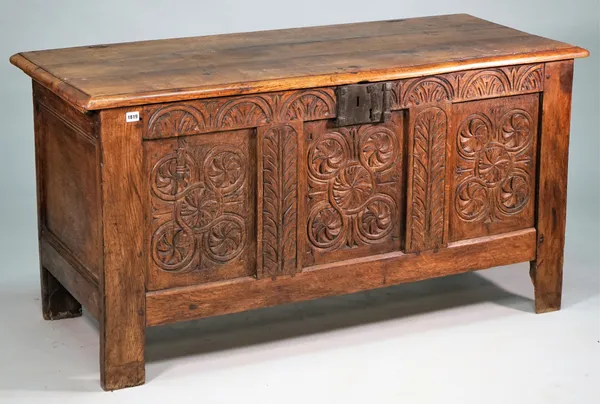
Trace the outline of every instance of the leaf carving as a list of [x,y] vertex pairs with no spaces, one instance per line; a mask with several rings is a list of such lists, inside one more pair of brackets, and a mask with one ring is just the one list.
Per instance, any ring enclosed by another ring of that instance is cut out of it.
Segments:
[[447,131],[447,121],[445,112],[441,109],[436,107],[432,107],[424,110],[417,115],[414,125],[413,167],[412,190],[412,223],[410,228],[409,247],[410,251],[419,251],[438,248],[442,244],[444,221],[445,150]]
[[297,197],[297,132],[290,126],[279,126],[267,130],[263,138],[263,213],[263,274],[273,277],[286,273],[293,273],[296,267],[297,247],[296,233]]

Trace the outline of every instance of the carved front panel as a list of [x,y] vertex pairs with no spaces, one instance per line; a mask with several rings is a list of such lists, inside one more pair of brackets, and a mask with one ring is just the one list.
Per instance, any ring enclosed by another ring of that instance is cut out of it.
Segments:
[[457,104],[453,105],[452,170],[452,194],[450,200],[450,241],[482,236],[530,227],[534,226],[534,198],[535,190],[536,146],[539,98],[536,94]]
[[158,289],[250,275],[255,273],[255,207],[254,132],[249,129],[233,132],[191,136],[148,142],[144,143],[147,165],[150,194],[149,231],[149,289]]
[[336,127],[336,89],[326,88],[248,95],[144,106],[141,117],[144,124],[144,144],[151,202],[148,213],[149,289],[157,289],[248,276],[273,277],[292,274],[314,265],[400,250],[410,253],[442,248],[449,242],[532,226],[538,93],[543,89],[543,64],[483,69],[392,81],[391,121],[384,123]]
[[306,245],[305,266],[396,250],[400,248],[400,234],[402,218],[402,149],[401,114],[394,114],[390,124],[366,125],[336,128],[327,120],[305,124],[306,147],[305,158],[307,178],[307,198],[305,228]]

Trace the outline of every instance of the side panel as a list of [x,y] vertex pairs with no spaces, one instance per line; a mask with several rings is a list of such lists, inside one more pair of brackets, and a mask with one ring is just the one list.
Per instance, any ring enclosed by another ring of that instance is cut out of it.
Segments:
[[[98,288],[102,258],[100,190],[100,154],[96,126],[96,116],[82,114],[34,81],[33,88],[35,113],[36,161],[42,284],[43,300],[45,315],[53,311],[53,304],[60,291],[68,301],[70,297],[59,289],[55,281],[54,297],[44,292],[54,278],[96,318],[99,314],[99,303]],[[48,276],[46,271],[50,271],[52,275]]]
[[40,104],[45,135],[42,146],[43,159],[42,170],[44,179],[43,189],[45,205],[43,213],[45,230],[51,233],[78,262],[97,279],[101,261],[100,248],[99,197],[98,192],[99,178],[98,174],[99,162],[98,146],[96,140],[92,137]]

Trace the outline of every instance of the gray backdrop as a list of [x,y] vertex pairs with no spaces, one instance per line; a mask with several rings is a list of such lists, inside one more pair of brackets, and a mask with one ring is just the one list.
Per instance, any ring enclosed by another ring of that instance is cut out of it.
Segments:
[[[0,340],[0,367],[13,377],[0,383],[0,391],[17,400],[18,393],[27,390],[44,390],[45,383],[22,382],[29,374],[27,364],[21,370],[9,369],[7,362],[13,363],[44,338],[29,337],[28,343],[19,344],[25,337],[9,329],[20,312],[22,328],[39,321],[38,276],[31,86],[28,77],[8,63],[8,59],[14,53],[22,51],[139,40],[247,31],[465,12],[528,32],[578,45],[590,49],[591,57],[578,60],[575,66],[569,176],[566,271],[565,285],[573,292],[565,295],[565,307],[591,299],[594,307],[585,315],[598,335],[599,222],[599,93],[599,8],[597,0],[511,0],[498,1],[464,0],[449,1],[431,0],[407,1],[362,0],[305,0],[294,2],[260,0],[244,1],[215,0],[211,1],[164,1],[120,0],[88,1],[0,0],[0,300],[0,338],[6,338],[10,345]],[[91,390],[96,390],[95,349],[95,334],[91,332],[74,343],[89,346],[85,371],[92,374]],[[518,266],[511,274],[519,274],[519,283],[526,282],[525,266]],[[574,343],[590,343],[591,334],[575,336]],[[41,371],[52,373],[57,361],[54,357]],[[498,281],[500,288],[509,288],[512,280],[505,277]],[[35,333],[43,333],[50,328],[41,321]],[[58,362],[70,362],[70,349],[65,349],[65,357]],[[25,312],[19,311],[22,305],[32,306]],[[522,295],[532,297],[526,286]],[[57,383],[62,379],[58,376],[52,379]]]

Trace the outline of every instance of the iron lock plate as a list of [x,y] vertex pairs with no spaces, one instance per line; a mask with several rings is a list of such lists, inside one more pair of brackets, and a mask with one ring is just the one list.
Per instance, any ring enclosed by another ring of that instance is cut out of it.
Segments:
[[337,87],[336,91],[337,101],[337,126],[345,126],[359,124],[386,122],[391,116],[391,103],[392,83],[370,83],[368,84],[355,84]]

